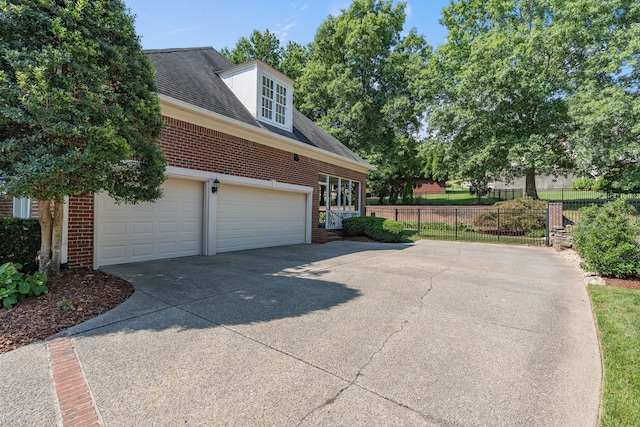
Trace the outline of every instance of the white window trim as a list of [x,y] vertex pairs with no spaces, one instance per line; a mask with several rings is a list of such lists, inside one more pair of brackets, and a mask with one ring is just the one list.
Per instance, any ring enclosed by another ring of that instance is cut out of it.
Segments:
[[[258,78],[258,89],[257,116],[259,120],[292,132],[293,89],[292,86],[279,79],[273,75],[261,69]],[[271,102],[271,118],[265,117],[263,114],[263,79],[265,77],[273,82],[272,97],[268,98]],[[278,85],[286,91],[285,104],[281,104],[277,102],[278,94]],[[285,110],[284,115],[284,123],[280,123],[276,119],[278,115],[278,106],[283,106]]]
[[30,198],[19,198],[13,197],[13,216],[17,218],[30,218],[31,214],[31,202]]

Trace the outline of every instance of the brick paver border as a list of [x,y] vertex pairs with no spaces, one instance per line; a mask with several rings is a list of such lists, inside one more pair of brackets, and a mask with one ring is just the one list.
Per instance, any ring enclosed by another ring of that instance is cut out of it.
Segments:
[[55,337],[47,342],[48,354],[63,427],[92,427],[101,425],[99,414],[88,386],[77,355],[68,336],[64,335]]

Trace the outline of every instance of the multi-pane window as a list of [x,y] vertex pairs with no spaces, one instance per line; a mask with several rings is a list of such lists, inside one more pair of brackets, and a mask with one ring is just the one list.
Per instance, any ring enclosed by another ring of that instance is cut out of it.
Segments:
[[273,111],[274,81],[263,75],[262,80],[262,117],[273,120]]
[[[277,124],[286,125],[287,88],[279,84],[267,76],[263,75],[262,78],[262,90],[261,113],[262,117],[269,120],[274,120]],[[275,115],[274,112],[274,103],[275,105]]]
[[286,88],[276,83],[276,113],[275,118],[276,122],[285,125],[286,103]]

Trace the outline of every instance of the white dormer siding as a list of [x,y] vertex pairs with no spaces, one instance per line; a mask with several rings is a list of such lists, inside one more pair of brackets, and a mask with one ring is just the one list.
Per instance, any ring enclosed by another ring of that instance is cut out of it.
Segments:
[[293,81],[286,76],[259,60],[253,60],[220,72],[219,76],[257,120],[279,127],[288,131],[292,132],[293,88]]

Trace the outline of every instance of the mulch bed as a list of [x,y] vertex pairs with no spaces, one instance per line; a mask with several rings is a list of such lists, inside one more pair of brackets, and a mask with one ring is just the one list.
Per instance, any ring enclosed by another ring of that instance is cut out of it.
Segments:
[[611,286],[626,288],[640,290],[640,278],[624,279],[610,278],[606,277],[604,278],[606,285]]
[[[133,294],[134,288],[129,282],[103,272],[85,268],[66,270],[57,278],[48,280],[49,293],[38,297],[22,301],[11,309],[0,309],[0,354],[13,350],[24,345],[44,339],[75,325],[104,313],[122,303]],[[73,308],[66,310],[59,305],[62,300],[67,300]]]

